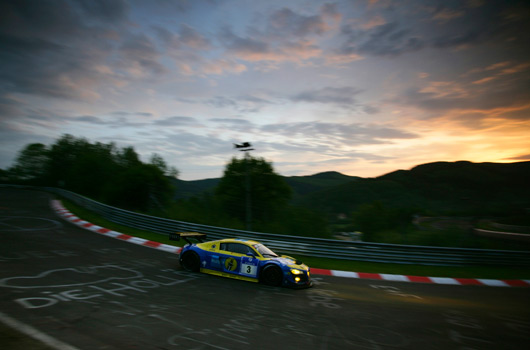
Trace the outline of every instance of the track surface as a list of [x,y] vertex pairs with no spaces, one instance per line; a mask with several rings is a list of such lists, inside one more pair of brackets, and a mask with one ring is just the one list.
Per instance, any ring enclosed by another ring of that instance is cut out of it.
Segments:
[[2,188],[0,194],[0,310],[4,314],[77,349],[294,349],[520,349],[528,347],[530,328],[530,290],[526,288],[505,288],[478,286],[458,286],[349,279],[333,277],[317,277],[313,288],[299,291],[268,287],[252,283],[184,272],[179,267],[174,254],[125,243],[81,229],[60,219],[50,208],[50,195],[43,192]]

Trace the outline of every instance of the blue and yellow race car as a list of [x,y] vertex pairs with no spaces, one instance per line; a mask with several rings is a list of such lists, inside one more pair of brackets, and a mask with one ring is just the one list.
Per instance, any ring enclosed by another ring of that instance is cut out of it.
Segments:
[[[183,247],[179,257],[179,262],[184,269],[190,271],[198,271],[214,275],[261,283],[272,286],[279,286],[301,288],[312,286],[309,267],[294,258],[286,256],[279,256],[262,244],[256,241],[239,239],[226,239],[204,242],[205,234],[194,232],[183,232],[170,235],[170,239],[175,240],[185,239],[188,244]],[[196,244],[191,242],[189,238],[194,238],[201,242]]]

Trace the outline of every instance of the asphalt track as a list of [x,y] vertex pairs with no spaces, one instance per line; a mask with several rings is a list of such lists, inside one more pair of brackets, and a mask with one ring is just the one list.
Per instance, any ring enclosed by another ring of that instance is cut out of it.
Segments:
[[55,349],[294,349],[527,349],[530,338],[530,289],[516,287],[460,286],[353,279],[316,275],[314,288],[303,290],[290,290],[212,276],[184,272],[179,267],[174,254],[123,242],[84,230],[59,218],[50,207],[51,194],[36,191],[0,188],[0,320],[20,330],[32,330]]

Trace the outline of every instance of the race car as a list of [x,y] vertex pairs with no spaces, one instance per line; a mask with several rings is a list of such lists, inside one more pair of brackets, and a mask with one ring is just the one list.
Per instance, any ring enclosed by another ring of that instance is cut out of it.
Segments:
[[[182,267],[188,271],[199,272],[248,281],[257,282],[272,286],[280,286],[296,288],[304,288],[312,286],[310,274],[310,268],[301,262],[289,256],[279,256],[264,245],[253,240],[235,239],[225,239],[203,242],[207,235],[195,232],[182,232],[169,235],[171,240],[177,240],[184,239],[188,244],[183,247],[179,256],[179,261]],[[196,239],[201,243],[191,243],[190,238]]]

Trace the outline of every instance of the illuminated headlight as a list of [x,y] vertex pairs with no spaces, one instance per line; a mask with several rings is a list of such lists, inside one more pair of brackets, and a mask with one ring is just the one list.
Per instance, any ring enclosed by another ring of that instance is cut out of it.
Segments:
[[299,270],[295,269],[291,269],[291,273],[294,275],[299,275],[303,274],[303,272]]
[[300,282],[301,278],[300,280],[300,277],[295,277],[295,279],[294,279],[296,283]]

